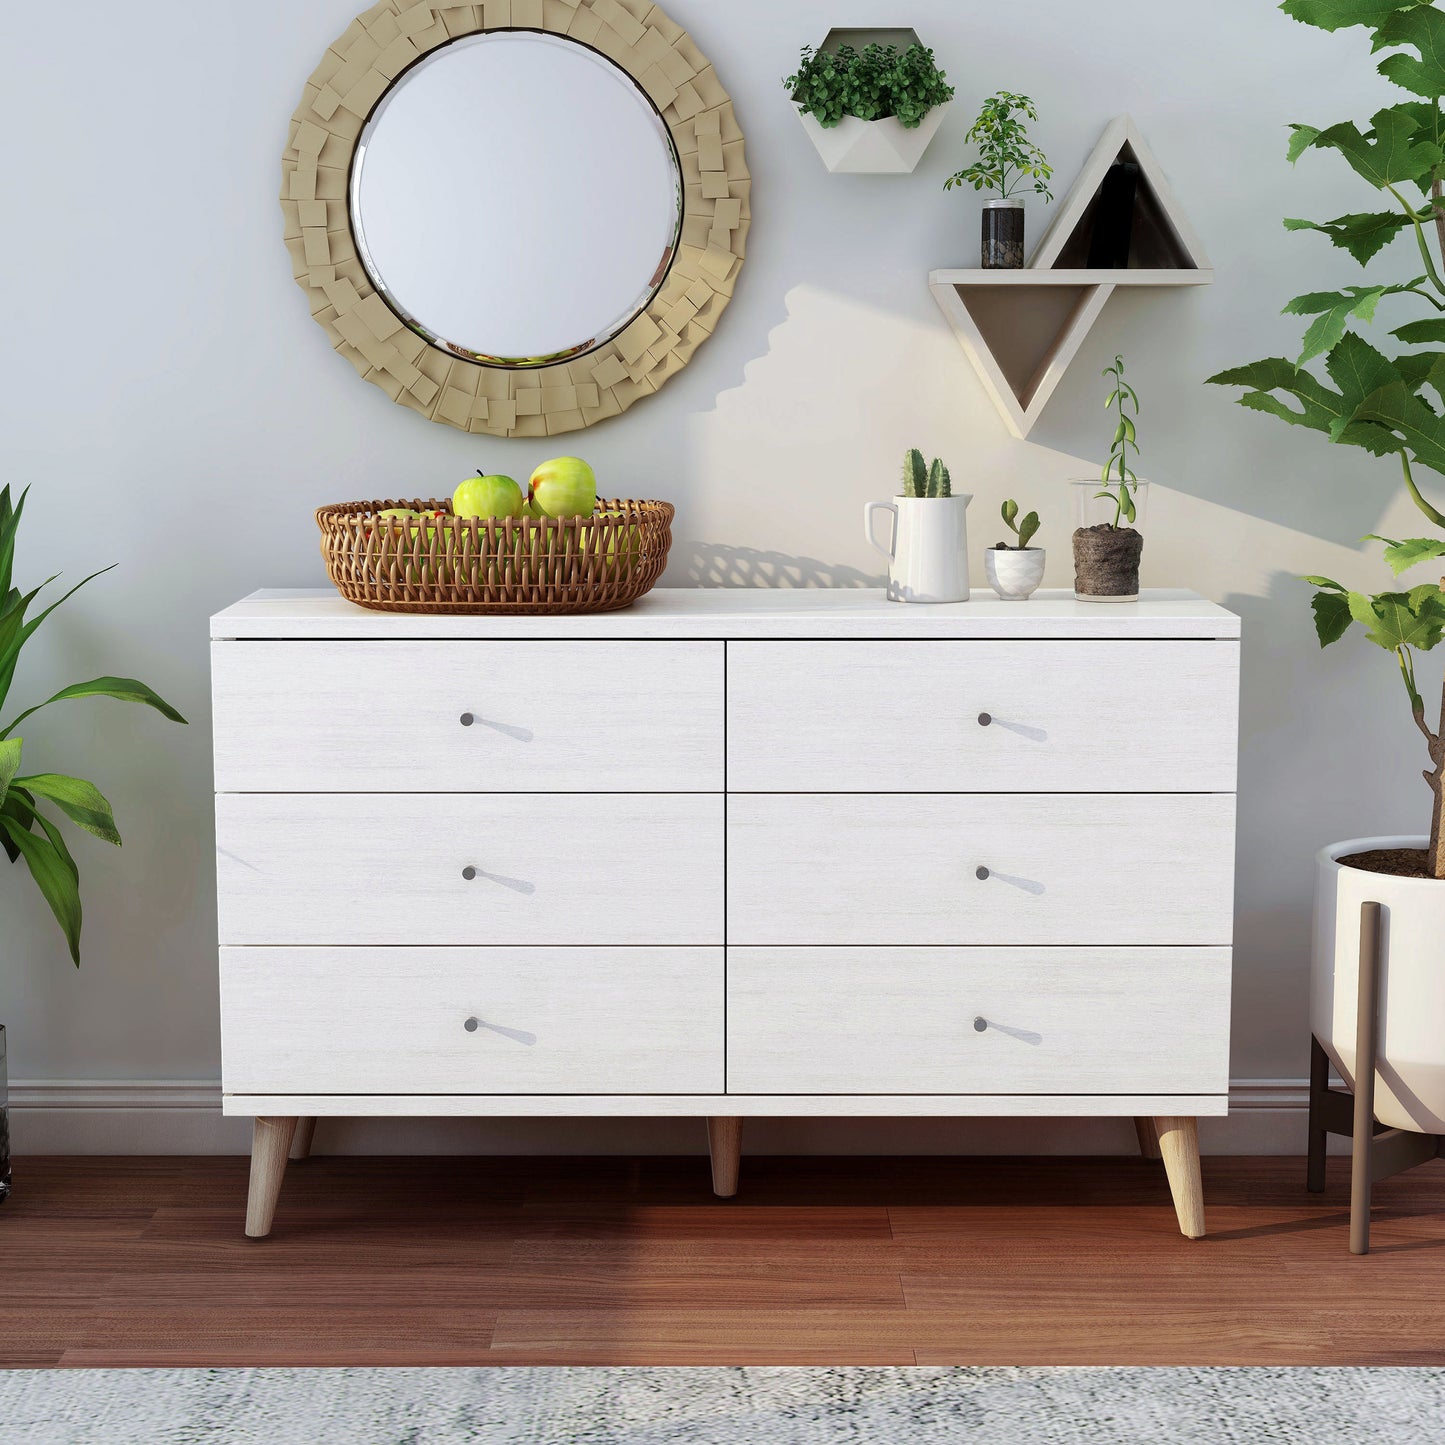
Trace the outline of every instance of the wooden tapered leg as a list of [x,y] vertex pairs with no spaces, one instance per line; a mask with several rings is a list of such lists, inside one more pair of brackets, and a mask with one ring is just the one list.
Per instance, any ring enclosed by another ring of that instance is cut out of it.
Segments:
[[1157,1133],[1152,1119],[1146,1116],[1135,1117],[1134,1122],[1141,1156],[1147,1159],[1158,1160],[1162,1157]]
[[316,1117],[302,1117],[297,1120],[296,1128],[289,1153],[290,1160],[303,1160],[309,1158],[312,1146],[316,1124]]
[[710,1117],[707,1121],[714,1193],[720,1197],[732,1197],[737,1193],[740,1167],[740,1154],[742,1123],[741,1117]]
[[1155,1116],[1151,1122],[1157,1136],[1181,1231],[1187,1238],[1199,1238],[1205,1234],[1205,1227],[1196,1119],[1190,1117]]
[[289,1152],[298,1121],[296,1117],[258,1117],[254,1119],[251,1168],[245,1231],[247,1236],[257,1238],[265,1237],[270,1231]]

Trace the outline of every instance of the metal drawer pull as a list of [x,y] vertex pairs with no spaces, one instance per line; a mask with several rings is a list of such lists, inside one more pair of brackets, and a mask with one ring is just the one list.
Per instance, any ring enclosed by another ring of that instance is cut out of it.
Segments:
[[526,880],[481,870],[472,865],[466,865],[461,871],[461,876],[467,881],[473,881],[479,877],[514,892],[525,895],[533,895],[536,891],[536,884]]
[[990,876],[990,869],[986,866],[981,865],[975,869],[975,875],[978,880],[987,880]]
[[477,716],[469,711],[461,714],[459,721],[464,728],[479,724],[523,743],[531,743],[534,739],[534,734],[531,729]]
[[979,725],[985,727],[989,726],[993,721],[991,714],[987,712],[981,712],[978,716],[977,720]]
[[[977,1016],[973,1022],[973,1027],[976,1032],[984,1032],[988,1026],[988,1022],[983,1016]],[[469,1027],[475,1021],[469,1021]]]
[[466,1018],[463,1027],[468,1033],[475,1033],[481,1028],[526,1046],[534,1046],[537,1042],[537,1035],[528,1031],[518,1030],[481,1020],[474,1016]]
[[465,880],[470,881],[474,880],[477,876],[477,870],[474,866],[468,865],[463,868],[462,872],[462,876]]

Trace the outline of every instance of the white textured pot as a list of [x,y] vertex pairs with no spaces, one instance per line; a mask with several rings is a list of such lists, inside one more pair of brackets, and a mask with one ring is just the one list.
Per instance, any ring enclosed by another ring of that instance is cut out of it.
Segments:
[[941,124],[950,102],[932,107],[915,128],[906,128],[894,116],[868,122],[851,116],[844,116],[836,126],[824,127],[810,114],[798,112],[804,128],[830,173],[910,173],[916,168]]
[[1002,600],[1025,600],[1038,588],[1044,575],[1046,556],[1045,548],[1005,549],[989,548],[984,553],[986,577],[996,593]]
[[1382,904],[1381,935],[1379,1052],[1375,1090],[1375,1116],[1387,1126],[1429,1133],[1445,1133],[1445,881],[1384,875],[1344,866],[1336,858],[1373,849],[1427,846],[1426,838],[1390,836],[1350,840],[1322,849],[1317,858],[1310,1015],[1312,1030],[1347,1083],[1353,1086],[1356,1057],[1356,1016],[1361,904],[1370,900]]

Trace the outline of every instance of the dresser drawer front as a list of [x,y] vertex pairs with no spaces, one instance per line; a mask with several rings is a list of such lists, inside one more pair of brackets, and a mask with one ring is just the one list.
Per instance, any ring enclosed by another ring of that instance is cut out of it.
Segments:
[[1222,948],[1138,949],[738,949],[728,951],[728,1082],[731,1093],[990,1094],[1227,1093],[1230,951]]
[[723,786],[723,643],[511,641],[301,642],[229,641],[212,644],[217,791],[409,792],[442,789],[461,791],[720,791]]
[[717,1093],[723,1088],[723,958],[721,949],[226,948],[221,951],[223,1083],[226,1092],[357,1094]]
[[219,940],[228,945],[702,945],[723,943],[723,799],[707,794],[601,795],[408,795],[222,794],[217,797]]
[[728,786],[737,791],[1231,791],[1235,790],[1239,647],[1234,641],[1153,641],[740,642],[728,647]]
[[1227,795],[757,795],[728,799],[728,941],[740,945],[1228,945],[1232,938],[1234,797]]

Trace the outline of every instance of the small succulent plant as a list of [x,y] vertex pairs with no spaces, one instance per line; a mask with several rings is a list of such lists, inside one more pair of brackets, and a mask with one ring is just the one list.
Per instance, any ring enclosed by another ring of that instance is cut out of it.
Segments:
[[910,498],[946,498],[951,496],[951,479],[948,469],[940,459],[934,458],[930,466],[925,463],[922,453],[916,448],[906,452],[903,467],[903,496]]
[[1029,548],[1030,541],[1040,528],[1040,521],[1037,512],[1031,511],[1019,520],[1019,504],[1014,499],[1008,499],[1001,506],[1001,517],[1007,527],[1015,534],[1016,543],[1001,542],[996,545],[996,550],[1025,550]]

